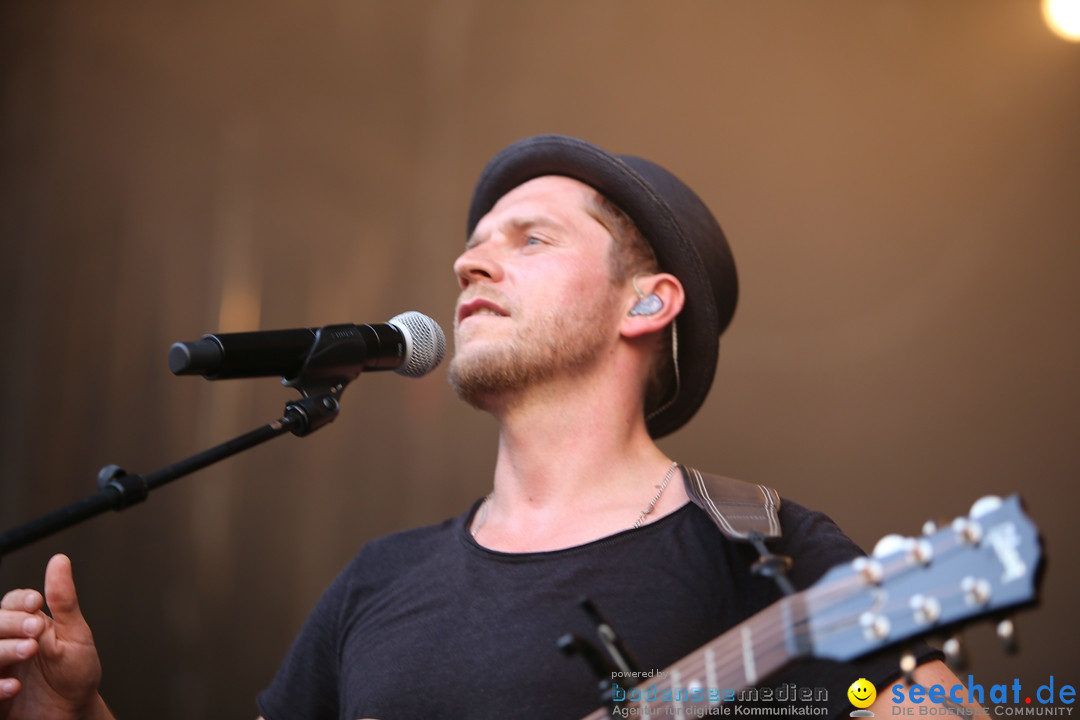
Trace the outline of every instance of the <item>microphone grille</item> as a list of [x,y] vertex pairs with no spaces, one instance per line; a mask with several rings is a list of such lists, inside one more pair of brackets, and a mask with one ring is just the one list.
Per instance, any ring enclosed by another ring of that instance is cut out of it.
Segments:
[[415,311],[409,311],[393,317],[388,323],[401,331],[405,338],[407,347],[405,361],[393,371],[401,375],[409,377],[421,377],[435,368],[443,359],[446,349],[446,340],[443,330],[432,318]]

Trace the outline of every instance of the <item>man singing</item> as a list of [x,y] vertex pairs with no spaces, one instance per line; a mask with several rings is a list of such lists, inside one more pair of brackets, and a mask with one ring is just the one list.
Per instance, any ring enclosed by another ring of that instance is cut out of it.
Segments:
[[[585,595],[601,609],[645,673],[659,671],[783,596],[776,582],[751,571],[760,549],[731,536],[691,499],[695,472],[662,453],[654,441],[686,424],[703,403],[715,374],[720,336],[733,316],[737,295],[736,269],[726,239],[710,211],[691,189],[663,168],[637,157],[615,155],[579,139],[550,135],[521,140],[498,153],[481,174],[469,211],[467,245],[453,267],[460,288],[450,378],[459,397],[499,421],[498,451],[491,492],[462,515],[438,525],[399,533],[367,544],[324,593],[257,706],[266,720],[582,718],[601,705],[596,679],[581,659],[564,657],[555,641],[569,633],[594,639],[595,627],[578,602]],[[41,720],[110,717],[96,689],[101,672],[89,630],[79,613],[68,560],[58,556],[47,567],[45,597],[32,590],[10,591],[0,613],[0,717]],[[778,522],[769,551],[793,560],[787,576],[796,589],[810,585],[830,567],[862,553],[829,519],[786,500],[761,511]],[[895,655],[856,663],[807,662],[767,682],[825,689],[830,716],[849,712],[846,689],[858,677],[882,688],[900,674]],[[926,684],[956,682],[942,664],[925,651],[914,678]]]

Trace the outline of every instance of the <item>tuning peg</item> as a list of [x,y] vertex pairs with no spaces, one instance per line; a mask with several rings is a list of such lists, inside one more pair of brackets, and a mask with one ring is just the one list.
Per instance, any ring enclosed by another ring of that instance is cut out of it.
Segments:
[[999,622],[996,628],[996,632],[1003,645],[1003,647],[1007,653],[1012,654],[1016,653],[1018,649],[1015,626],[1011,619],[1007,618]]
[[882,565],[879,561],[865,557],[859,557],[852,561],[851,566],[855,573],[863,579],[867,584],[878,585],[881,583],[884,576],[884,570]]
[[942,648],[945,655],[946,663],[954,672],[962,669],[966,667],[967,663],[960,636],[956,635],[946,640]]
[[989,581],[984,578],[976,578],[972,576],[965,576],[961,581],[960,585],[965,603],[971,607],[979,607],[984,606],[990,601],[992,592],[992,587]]
[[905,552],[910,563],[922,565],[928,565],[933,556],[933,547],[929,540],[922,538],[915,538],[907,537],[896,534],[890,534],[881,538],[874,547],[872,554],[874,558],[882,558]]
[[888,534],[879,539],[875,545],[872,554],[876,558],[881,558],[904,550],[908,548],[910,544],[910,539],[898,534]]
[[978,518],[1001,507],[1003,503],[1002,497],[992,495],[988,495],[980,498],[973,503],[969,513],[971,518]]
[[915,621],[921,625],[933,624],[939,620],[941,615],[941,605],[937,598],[918,593],[909,599],[909,606],[912,611]]
[[974,519],[962,517],[958,517],[952,522],[951,526],[957,537],[963,542],[972,546],[977,546],[981,542],[983,533],[981,524]]
[[917,665],[917,660],[914,654],[910,651],[905,651],[900,660],[900,669],[907,684],[911,685],[915,683],[913,673]]

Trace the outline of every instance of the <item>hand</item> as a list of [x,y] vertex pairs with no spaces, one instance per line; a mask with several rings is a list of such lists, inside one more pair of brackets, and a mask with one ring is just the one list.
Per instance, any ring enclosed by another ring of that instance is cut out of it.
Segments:
[[[45,597],[33,590],[21,589],[9,591],[0,602],[0,720],[77,720],[104,707],[96,691],[101,677],[101,667],[90,629],[80,611],[69,558],[57,554],[48,563],[45,576]],[[46,601],[52,617],[47,616],[42,609]]]

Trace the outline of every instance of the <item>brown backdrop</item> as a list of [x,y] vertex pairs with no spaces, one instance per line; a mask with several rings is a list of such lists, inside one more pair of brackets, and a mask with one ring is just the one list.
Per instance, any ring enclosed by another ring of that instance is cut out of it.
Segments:
[[[744,287],[740,307],[723,344],[718,383],[697,419],[663,446],[682,462],[776,486],[790,498],[828,511],[865,547],[886,531],[916,532],[925,517],[955,517],[982,493],[1022,491],[1053,555],[1040,610],[1021,617],[1022,654],[1002,657],[985,627],[967,634],[982,683],[1080,683],[1071,600],[1076,590],[1080,289],[1080,47],[1050,35],[1035,3],[1009,0],[661,3],[635,0],[539,3],[476,1],[169,2],[20,0],[0,9],[0,184],[0,338],[0,529],[92,492],[97,469],[110,462],[144,473],[276,417],[291,394],[272,380],[221,383],[170,376],[164,362],[168,344],[207,332],[384,320],[408,308],[428,313],[449,329],[456,288],[449,267],[462,244],[466,202],[476,174],[495,149],[528,133],[565,132],[659,160],[684,177],[714,208],[733,244]],[[0,587],[39,583],[44,560],[55,550],[71,553],[106,666],[105,692],[122,718],[253,717],[253,694],[265,684],[316,596],[362,542],[378,535],[456,514],[489,487],[494,424],[453,399],[442,370],[420,381],[370,374],[348,388],[340,420],[304,441],[289,436],[159,491],[138,508],[107,516],[4,558]]]

